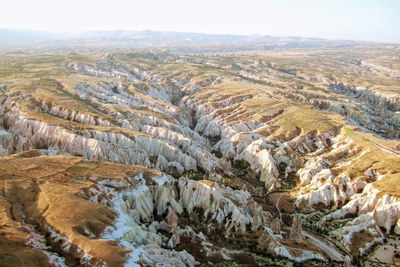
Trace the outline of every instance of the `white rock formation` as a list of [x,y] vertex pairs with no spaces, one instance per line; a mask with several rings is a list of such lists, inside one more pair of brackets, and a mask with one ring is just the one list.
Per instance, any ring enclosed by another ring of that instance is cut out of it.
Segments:
[[[265,231],[265,249],[276,255],[288,258],[294,261],[301,262],[311,259],[327,260],[321,254],[306,250],[296,251],[281,244],[272,231],[268,226],[266,214],[248,192],[243,190],[233,190],[208,180],[197,181],[180,178],[176,181],[168,175],[156,176],[146,179],[142,173],[134,177],[121,180],[114,180],[108,179],[96,180],[94,185],[81,191],[81,197],[110,206],[116,212],[117,217],[112,226],[107,227],[102,237],[108,239],[119,241],[120,245],[132,250],[126,262],[127,266],[134,266],[142,264],[155,265],[163,263],[169,266],[193,266],[197,264],[194,258],[185,251],[178,252],[172,249],[178,246],[183,236],[193,238],[202,246],[207,255],[221,254],[225,259],[230,259],[231,252],[216,250],[203,234],[194,232],[190,227],[180,228],[178,222],[180,216],[189,216],[194,223],[198,223],[198,219],[209,222],[207,227],[212,230],[223,226],[226,238],[239,232],[244,234],[248,231]],[[203,217],[198,217],[198,209],[202,210]],[[158,222],[152,215],[157,214]],[[168,237],[164,232],[169,232]]]
[[373,239],[365,244],[364,247],[360,248],[360,253],[365,254],[375,244],[383,242],[385,237],[380,228],[383,228],[387,234],[391,232],[394,227],[395,234],[400,234],[398,226],[400,219],[400,201],[396,198],[392,196],[386,195],[381,196],[378,189],[374,188],[372,184],[367,184],[361,193],[353,195],[348,203],[335,212],[331,213],[326,216],[327,220],[339,219],[349,216],[355,216],[355,219],[336,231],[337,236],[341,237],[344,244],[349,247],[352,241],[354,234],[364,231],[368,231],[372,235]]
[[222,139],[216,143],[215,148],[219,150],[220,150],[223,156],[227,158],[233,158],[237,155],[241,153],[244,149],[252,143],[257,140],[262,139],[266,140],[265,137],[257,133],[251,132],[243,132],[235,134],[231,137],[223,139]]
[[94,125],[98,125],[107,127],[114,126],[108,121],[100,118],[90,114],[86,114],[82,112],[74,110],[69,109],[66,107],[50,103],[42,102],[41,101],[40,106],[40,107],[42,111],[51,115],[68,120],[78,122],[84,124]]
[[250,163],[251,169],[260,174],[260,180],[264,182],[266,188],[270,189],[279,183],[279,175],[277,166],[275,161],[268,149],[269,143],[262,139],[258,139],[246,147],[240,154],[235,157],[235,160],[244,160]]
[[138,82],[138,77],[132,74],[132,70],[137,72],[135,74],[139,76],[145,76],[147,73],[142,73],[137,69],[133,69],[130,71],[125,68],[121,67],[117,67],[107,64],[107,62],[104,62],[95,66],[84,65],[80,65],[73,63],[69,63],[68,66],[70,68],[81,73],[97,77],[108,77],[121,79],[126,80],[133,82]]
[[341,174],[337,176],[333,175],[332,168],[341,166],[339,164],[351,164],[351,157],[349,160],[342,163],[336,164],[337,158],[351,156],[354,152],[349,141],[342,142],[339,137],[330,139],[334,142],[331,151],[321,156],[315,156],[306,162],[303,167],[298,170],[297,173],[299,175],[301,188],[297,195],[295,206],[300,207],[312,207],[321,204],[327,207],[338,207],[344,205],[355,194],[363,190],[367,183],[365,180],[359,178],[353,180],[345,174]]
[[[253,220],[252,212],[251,208],[246,205],[250,197],[250,193],[243,191],[232,191],[227,188],[221,187],[216,183],[209,181],[195,181],[181,178],[178,184],[180,191],[180,202],[189,214],[193,213],[194,208],[202,208],[204,211],[204,215],[203,219],[205,219],[209,216],[219,224],[225,223],[225,227],[228,234],[230,230],[244,232],[246,228]],[[241,201],[239,206],[235,205],[233,201],[230,198]]]
[[29,233],[29,237],[25,240],[24,245],[27,246],[31,247],[36,250],[40,250],[43,253],[48,257],[48,263],[56,267],[66,267],[65,259],[62,257],[60,257],[57,253],[49,251],[50,247],[46,244],[46,240],[44,236],[39,234],[35,232],[33,228],[29,226],[25,226],[24,225],[23,230]]
[[[115,104],[128,107],[139,107],[144,106],[154,111],[171,117],[172,118],[178,118],[180,114],[180,110],[176,107],[166,102],[155,101],[151,101],[148,97],[142,97],[133,95],[126,92],[121,84],[110,84],[102,83],[98,86],[92,86],[84,84],[79,84],[76,88],[77,92],[81,98],[86,98],[90,96],[97,98],[103,102]],[[119,91],[118,93],[114,93],[114,88]]]
[[[20,151],[32,148],[55,147],[59,150],[67,152],[73,155],[79,155],[89,160],[98,161],[107,161],[118,162],[128,164],[139,164],[151,167],[148,157],[154,155],[162,155],[169,162],[173,165],[177,165],[178,169],[182,170],[181,166],[186,170],[197,170],[196,160],[183,152],[178,147],[158,139],[144,135],[141,135],[131,138],[119,133],[109,132],[102,132],[94,130],[83,130],[76,133],[70,131],[59,126],[50,125],[44,122],[34,120],[26,119],[24,115],[17,107],[13,107],[3,117],[6,123],[10,128],[14,136],[11,145],[15,151]],[[195,149],[190,153],[199,158],[202,154],[197,154]]]
[[[173,250],[168,250],[160,247],[167,241],[163,235],[157,232],[159,228],[167,230],[168,226],[165,221],[159,222],[153,220],[153,210],[155,209],[161,214],[167,210],[166,202],[170,203],[175,196],[167,193],[173,179],[169,176],[153,177],[155,189],[153,193],[151,189],[147,186],[142,174],[140,174],[133,178],[139,184],[134,187],[129,183],[123,181],[119,182],[104,180],[98,182],[97,188],[93,188],[90,194],[93,201],[98,200],[98,195],[105,193],[110,196],[109,204],[117,214],[117,218],[113,225],[105,230],[102,237],[106,239],[118,240],[122,246],[132,250],[127,261],[126,266],[139,266],[143,264],[151,265],[166,264],[166,266],[195,266],[196,262],[194,258],[185,251],[178,252]],[[176,207],[181,210],[179,203],[173,201],[172,206]],[[106,186],[111,184],[112,187]]]
[[219,164],[219,160],[213,155],[201,146],[202,145],[195,142],[179,133],[163,128],[159,127],[143,126],[142,131],[149,135],[165,140],[180,147],[183,151],[196,160],[197,165],[209,172],[213,171],[217,168]]
[[[191,255],[184,250],[182,251],[168,250],[155,245],[149,245],[142,246],[140,247],[139,258],[138,262],[142,266],[165,266],[190,267],[195,266],[199,264],[192,255]],[[125,266],[131,266],[129,263]]]

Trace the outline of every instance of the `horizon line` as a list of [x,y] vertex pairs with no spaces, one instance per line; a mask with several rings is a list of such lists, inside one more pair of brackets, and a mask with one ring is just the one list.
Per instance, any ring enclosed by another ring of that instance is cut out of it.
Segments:
[[4,28],[0,26],[0,31],[4,30],[13,31],[28,31],[41,33],[58,34],[81,34],[85,33],[106,32],[143,32],[166,33],[194,34],[212,35],[217,36],[231,36],[252,37],[257,36],[261,37],[284,38],[302,38],[319,40],[328,41],[337,41],[360,42],[366,43],[385,44],[400,44],[400,40],[399,42],[394,41],[390,42],[381,41],[377,41],[358,39],[347,39],[329,38],[308,36],[294,35],[276,35],[256,33],[249,33],[245,34],[241,33],[216,33],[204,32],[188,31],[166,30],[144,29],[105,29],[65,30],[33,29],[35,28]]

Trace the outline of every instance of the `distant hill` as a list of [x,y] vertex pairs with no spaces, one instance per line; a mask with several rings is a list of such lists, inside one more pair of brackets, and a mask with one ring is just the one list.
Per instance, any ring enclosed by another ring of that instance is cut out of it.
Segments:
[[[111,46],[122,47],[147,47],[152,46],[156,47],[169,46],[199,46],[216,45],[247,48],[254,48],[255,43],[258,49],[297,48],[306,47],[331,46],[337,46],[353,44],[356,42],[348,41],[336,41],[313,38],[295,37],[276,37],[264,35],[235,35],[213,34],[170,32],[148,31],[93,31],[77,33],[57,33],[41,31],[4,29],[0,29],[0,48],[22,48],[40,46],[94,46],[99,47],[103,46],[107,47]],[[252,46],[248,47],[250,43]]]

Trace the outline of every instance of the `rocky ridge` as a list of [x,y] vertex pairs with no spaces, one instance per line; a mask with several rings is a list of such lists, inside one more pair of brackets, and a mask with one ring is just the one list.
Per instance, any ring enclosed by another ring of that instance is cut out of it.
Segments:
[[[9,194],[1,195],[4,204],[24,202],[20,218],[5,208],[6,225],[13,221],[21,224],[29,235],[24,244],[45,257],[49,265],[146,265],[191,266],[229,261],[253,265],[271,264],[280,265],[288,261],[318,264],[358,264],[393,235],[399,235],[400,215],[398,196],[386,188],[400,174],[396,141],[384,141],[347,123],[343,118],[349,117],[378,134],[393,129],[389,137],[396,137],[397,95],[383,96],[368,90],[349,89],[339,85],[331,90],[346,96],[351,100],[349,106],[366,104],[366,115],[380,118],[367,125],[346,111],[346,107],[334,108],[337,100],[329,101],[329,105],[313,103],[295,97],[297,92],[282,101],[287,92],[268,78],[258,78],[257,68],[270,68],[259,62],[256,67],[239,64],[221,76],[221,65],[206,61],[176,61],[172,67],[163,61],[168,67],[140,67],[113,63],[114,57],[109,57],[93,64],[67,63],[63,65],[70,72],[68,81],[58,78],[35,80],[25,87],[16,85],[4,89],[1,104],[0,150],[4,160],[1,171],[7,172],[7,160],[36,161],[19,176],[28,178],[35,175],[38,162],[56,160],[62,157],[73,160],[81,158],[100,167],[107,164],[118,166],[142,165],[147,168],[133,174],[125,172],[122,179],[79,170],[72,166],[61,172],[51,183],[72,192],[77,202],[85,203],[86,211],[96,208],[105,212],[105,217],[96,217],[100,224],[93,223],[91,218],[61,226],[56,220],[26,208],[25,200],[15,199]],[[30,204],[34,210],[46,198],[57,194],[45,180],[38,179],[39,189]],[[268,74],[297,79],[295,74],[270,69]],[[204,64],[216,68],[208,73],[201,73],[196,64]],[[59,177],[63,174],[79,181],[78,186]],[[197,75],[188,75],[180,64],[197,71]],[[11,174],[5,178],[5,183],[16,184]],[[105,255],[98,248],[100,243],[108,249]],[[22,217],[40,217],[27,223]],[[333,231],[328,235],[320,231],[324,227]],[[153,175],[149,169],[165,172]],[[310,218],[319,213],[317,222]],[[68,184],[60,186],[61,179]]]

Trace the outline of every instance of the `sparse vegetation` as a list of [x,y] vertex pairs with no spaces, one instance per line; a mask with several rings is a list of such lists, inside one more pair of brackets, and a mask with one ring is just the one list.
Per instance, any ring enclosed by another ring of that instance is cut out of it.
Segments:
[[[33,263],[46,266],[47,252],[64,257],[67,264],[81,265],[87,252],[92,258],[90,264],[106,262],[111,266],[121,266],[126,262],[128,251],[120,245],[122,240],[142,249],[146,244],[154,245],[165,253],[188,250],[204,266],[210,262],[215,266],[270,265],[303,265],[287,259],[286,250],[293,257],[311,255],[306,264],[313,266],[337,266],[343,263],[342,255],[352,255],[353,264],[364,265],[369,255],[360,255],[358,248],[376,240],[375,224],[387,231],[386,225],[376,223],[353,235],[346,244],[343,237],[357,221],[358,216],[372,214],[370,207],[354,207],[341,218],[326,219],[328,215],[338,212],[368,186],[378,190],[377,197],[400,198],[398,180],[400,174],[398,116],[399,109],[400,65],[389,58],[397,56],[396,50],[377,44],[354,45],[288,49],[280,42],[275,49],[264,51],[265,47],[255,44],[251,48],[263,50],[249,53],[236,52],[250,48],[248,44],[239,44],[235,47],[204,45],[146,49],[78,47],[73,49],[45,47],[30,51],[6,52],[0,55],[1,128],[0,143],[0,190],[0,236],[0,266],[3,260],[11,266]],[[118,221],[120,211],[126,212],[139,227],[134,230],[144,236],[130,234],[105,238],[104,232],[123,224]],[[299,214],[303,231],[327,243],[328,249],[305,238],[300,243],[289,238],[294,214]],[[35,249],[25,244],[34,233],[43,236],[47,248]],[[129,195],[125,194],[119,211],[112,204],[124,190],[119,184],[129,184]],[[133,201],[132,190],[148,188],[150,193]],[[192,191],[184,194],[178,183],[191,185]],[[185,196],[195,203],[182,207]],[[173,244],[178,232],[181,244]],[[391,223],[389,231],[393,235],[395,226]],[[397,218],[391,213],[380,217]],[[150,202],[142,203],[144,197],[150,197]],[[153,175],[161,175],[159,180],[153,180]],[[64,238],[53,238],[55,232]]]

